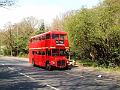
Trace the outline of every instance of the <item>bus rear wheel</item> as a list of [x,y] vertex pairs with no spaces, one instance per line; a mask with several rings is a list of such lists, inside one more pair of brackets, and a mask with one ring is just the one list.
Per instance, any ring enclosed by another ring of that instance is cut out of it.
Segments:
[[52,66],[48,63],[46,65],[46,70],[51,71],[52,70]]
[[36,66],[35,62],[36,61],[32,60],[32,65],[35,66]]

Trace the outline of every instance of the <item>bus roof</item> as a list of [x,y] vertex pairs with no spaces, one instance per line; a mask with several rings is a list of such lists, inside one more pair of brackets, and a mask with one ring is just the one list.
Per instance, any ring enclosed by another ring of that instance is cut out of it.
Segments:
[[67,32],[63,31],[49,31],[47,32],[33,36],[32,35],[31,40],[32,38],[36,38],[40,36],[42,36],[46,34],[67,34]]

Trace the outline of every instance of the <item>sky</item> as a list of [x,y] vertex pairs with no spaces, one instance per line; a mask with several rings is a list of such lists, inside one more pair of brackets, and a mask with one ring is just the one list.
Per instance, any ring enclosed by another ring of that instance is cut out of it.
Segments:
[[11,22],[13,24],[21,21],[23,18],[32,16],[39,20],[44,19],[45,23],[47,24],[51,24],[53,20],[55,17],[63,14],[68,11],[73,10],[77,10],[81,8],[82,7],[92,8],[93,6],[97,6],[101,0],[16,0],[16,4],[14,6],[10,7],[8,7],[4,8],[0,7],[0,28],[1,28],[6,24],[9,22]]

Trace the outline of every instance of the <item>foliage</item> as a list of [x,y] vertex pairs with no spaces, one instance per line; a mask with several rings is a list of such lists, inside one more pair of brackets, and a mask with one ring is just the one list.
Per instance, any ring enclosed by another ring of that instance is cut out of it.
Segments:
[[[4,47],[2,50],[4,51],[4,55],[8,55],[19,56],[17,55],[21,56],[25,56],[23,55],[28,54],[28,50],[29,38],[34,35],[39,34],[35,32],[37,32],[37,26],[39,26],[38,20],[33,17],[26,17],[28,18],[24,18],[20,23],[17,23],[13,25],[10,23],[9,23],[6,25],[4,30],[0,32],[4,35],[0,36],[2,37],[0,40],[2,40],[2,44],[0,46]],[[44,27],[41,31],[40,29],[39,32],[44,31]]]
[[[107,66],[112,65],[110,64],[120,66],[120,1],[118,0],[105,0],[102,4],[97,7],[91,9],[83,8],[80,10],[75,11],[63,18],[63,26],[64,30],[68,32],[71,49],[73,51],[79,55],[80,55],[81,59],[89,58],[96,62],[99,65],[103,65]],[[91,58],[91,56],[93,56],[96,58]],[[89,54],[92,53],[92,55]]]
[[89,59],[81,59],[83,60],[78,60],[78,64],[85,66],[89,66],[96,67],[97,65],[95,62]]
[[38,30],[36,30],[35,35],[40,34],[45,32],[45,25],[43,20],[38,28]]
[[[52,27],[59,28],[61,28],[68,32],[68,36],[70,44],[71,50],[72,51],[74,55],[72,57],[76,59],[88,60],[92,62],[96,62],[98,65],[109,66],[120,66],[120,0],[104,0],[102,4],[101,4],[96,7],[90,9],[84,8],[83,8],[79,10],[68,12],[63,15],[63,17],[56,17],[56,18],[53,23]],[[7,24],[6,29],[1,32],[0,33],[2,37],[0,40],[2,43],[0,46],[4,47],[3,50],[5,55],[20,55],[27,54],[28,52],[28,44],[29,38],[33,35],[39,34],[43,32],[45,32],[45,26],[43,21],[40,25],[38,20],[37,20],[33,17],[29,17],[24,19],[19,23],[13,25],[11,24]]]
[[13,6],[16,2],[16,0],[0,0],[0,7],[11,6]]
[[107,73],[120,73],[120,67],[107,67],[109,68],[101,67],[96,67],[96,70],[101,71]]

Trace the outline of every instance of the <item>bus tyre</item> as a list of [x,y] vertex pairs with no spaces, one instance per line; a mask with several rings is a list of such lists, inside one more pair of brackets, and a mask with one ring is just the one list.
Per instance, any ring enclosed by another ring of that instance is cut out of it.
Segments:
[[50,71],[52,70],[52,66],[48,63],[46,64],[46,68],[49,72]]
[[70,66],[68,66],[67,65],[66,70],[71,70],[72,68],[71,64]]
[[73,68],[70,66],[69,65],[68,70],[71,70]]
[[35,63],[34,59],[33,61],[32,59],[32,65],[35,66],[36,66]]

